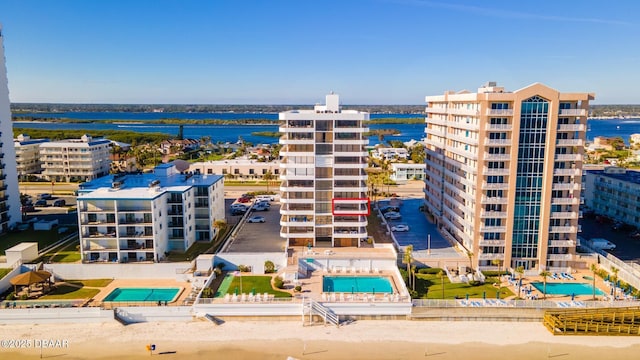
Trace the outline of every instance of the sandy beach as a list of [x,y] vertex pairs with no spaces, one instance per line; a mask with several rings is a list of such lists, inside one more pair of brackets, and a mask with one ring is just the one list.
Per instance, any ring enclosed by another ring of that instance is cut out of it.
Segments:
[[[150,354],[146,349],[146,344],[155,344],[154,357],[159,356],[163,359],[276,359],[285,359],[289,356],[300,359],[461,359],[494,359],[508,356],[520,360],[549,358],[570,359],[594,359],[629,358],[640,352],[640,337],[581,337],[552,336],[541,323],[481,322],[383,321],[371,320],[355,322],[341,327],[317,325],[304,327],[301,322],[287,321],[228,321],[218,326],[208,322],[162,322],[135,324],[124,326],[118,323],[86,324],[0,325],[1,359],[40,359],[40,349],[32,345],[39,339],[68,341],[68,347],[42,348],[42,358],[81,359],[136,359],[149,358]],[[31,340],[31,346],[20,349],[6,348],[8,339]]]

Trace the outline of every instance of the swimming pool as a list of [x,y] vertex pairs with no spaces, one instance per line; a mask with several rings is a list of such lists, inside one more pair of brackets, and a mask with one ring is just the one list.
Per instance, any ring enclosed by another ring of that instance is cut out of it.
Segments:
[[181,289],[179,288],[116,288],[105,297],[103,301],[124,302],[143,302],[147,301],[152,302],[162,301],[170,302],[175,301]]
[[326,292],[363,293],[393,293],[393,289],[388,278],[377,276],[325,276],[323,279],[323,291]]
[[[555,295],[593,295],[593,288],[591,284],[583,283],[550,283],[548,282],[546,286],[546,294]],[[532,282],[531,285],[533,285],[538,291],[543,292],[544,288],[544,282]],[[602,291],[596,288],[596,295],[605,295]]]

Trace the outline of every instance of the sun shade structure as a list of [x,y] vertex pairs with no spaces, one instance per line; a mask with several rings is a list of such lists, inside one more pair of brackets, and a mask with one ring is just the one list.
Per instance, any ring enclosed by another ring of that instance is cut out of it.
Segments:
[[41,270],[37,270],[35,271],[31,271],[17,275],[10,279],[10,283],[14,286],[14,293],[17,286],[29,286],[33,284],[45,282],[49,283],[50,277],[51,277],[51,273],[47,271]]

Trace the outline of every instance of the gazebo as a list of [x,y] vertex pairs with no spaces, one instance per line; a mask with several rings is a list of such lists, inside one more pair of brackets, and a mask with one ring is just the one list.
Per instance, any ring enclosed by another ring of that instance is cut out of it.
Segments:
[[50,283],[51,273],[47,271],[41,270],[35,270],[20,274],[15,276],[9,280],[14,287],[14,293],[17,293],[17,286],[27,286],[27,295],[28,295],[30,287],[33,284],[46,283],[50,287]]

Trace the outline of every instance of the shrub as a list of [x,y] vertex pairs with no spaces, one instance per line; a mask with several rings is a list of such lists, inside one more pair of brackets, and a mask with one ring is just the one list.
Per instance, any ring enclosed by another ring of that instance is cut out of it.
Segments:
[[207,287],[208,288],[204,288],[202,291],[201,297],[204,298],[212,298],[213,296],[213,291],[212,289]]
[[471,280],[467,283],[471,286],[477,286],[481,284],[481,282],[479,282],[481,281]]
[[399,271],[403,280],[407,285],[408,283],[408,281],[409,277],[407,272],[406,269],[400,268],[399,267]]
[[11,301],[11,300],[15,300],[16,298],[15,294],[16,293],[12,292],[7,295],[6,300]]
[[222,275],[222,270],[216,267],[214,270],[214,272],[216,276],[216,277]]
[[302,288],[300,285],[296,285],[298,286],[295,286],[294,290],[297,292],[299,292],[303,289]]
[[272,261],[268,260],[264,263],[265,274],[266,273],[274,273],[275,271],[275,265]]
[[216,269],[217,267],[218,269],[223,270],[224,266],[225,268],[225,263],[219,263],[216,265]]
[[418,273],[423,274],[428,274],[437,275],[440,271],[444,271],[440,268],[422,268],[418,270]]
[[21,296],[20,294],[20,300],[28,300],[28,296],[26,294],[22,294]]
[[279,289],[282,289],[284,287],[284,283],[283,279],[279,276],[278,276],[274,278],[273,282],[275,287]]
[[500,271],[492,270],[488,270],[486,271],[482,271],[483,275],[484,275],[487,277],[497,277],[499,276],[508,274],[508,272],[504,270]]
[[250,266],[244,265],[238,265],[238,268],[240,272],[250,272],[251,270]]
[[409,288],[409,293],[412,299],[414,298],[418,298],[418,292],[414,290],[410,289]]

